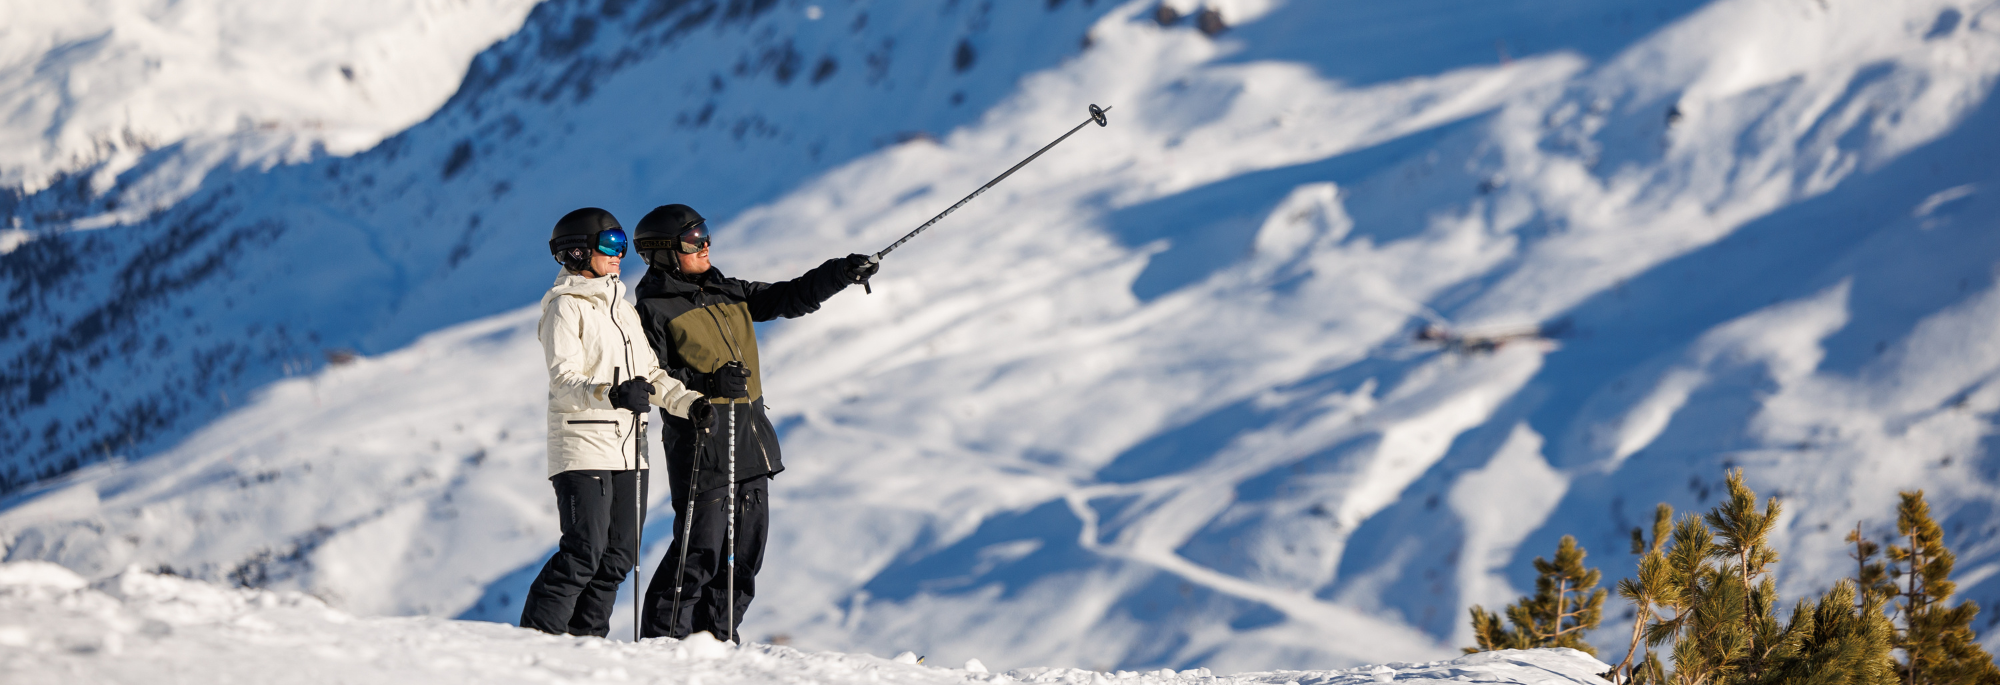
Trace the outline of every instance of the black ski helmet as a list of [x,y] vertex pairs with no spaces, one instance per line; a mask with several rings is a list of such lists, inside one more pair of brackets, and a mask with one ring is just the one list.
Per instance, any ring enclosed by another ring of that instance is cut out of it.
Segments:
[[580,271],[587,268],[600,232],[611,230],[622,230],[621,225],[608,211],[593,207],[587,207],[567,213],[555,224],[549,244],[552,256],[568,270]]
[[[656,253],[667,250],[670,254],[680,252],[683,238],[698,240],[705,245],[708,239],[704,218],[692,208],[683,204],[672,204],[657,207],[643,217],[637,225],[633,238],[636,248],[649,264],[654,263]],[[666,259],[667,267],[678,272],[679,259]]]

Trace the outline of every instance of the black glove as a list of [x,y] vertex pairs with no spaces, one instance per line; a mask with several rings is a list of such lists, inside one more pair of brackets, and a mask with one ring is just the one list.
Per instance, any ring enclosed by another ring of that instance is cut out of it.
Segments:
[[715,423],[715,412],[712,404],[705,399],[699,399],[688,407],[688,419],[701,431],[712,431]]
[[711,374],[707,394],[712,397],[728,399],[744,399],[749,397],[748,383],[752,373],[740,362],[732,361],[724,364]]
[[653,389],[651,383],[642,378],[634,377],[613,387],[607,395],[613,407],[642,414],[650,411],[649,399]]
[[868,281],[879,269],[880,263],[868,255],[858,254],[852,254],[843,259],[842,274],[850,283],[862,283]]

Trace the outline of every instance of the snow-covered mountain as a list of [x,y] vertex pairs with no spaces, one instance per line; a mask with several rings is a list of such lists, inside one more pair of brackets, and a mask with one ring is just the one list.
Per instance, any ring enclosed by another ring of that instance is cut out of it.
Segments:
[[[37,225],[58,221],[65,228],[93,228],[133,221],[179,201],[199,187],[210,168],[225,164],[265,168],[320,153],[352,154],[429,116],[454,92],[472,55],[518,29],[533,0],[295,0],[283,3],[243,1],[74,0],[60,3],[10,0],[0,3],[0,99],[0,187],[34,193],[62,183],[73,196],[102,196],[98,214],[21,217]],[[0,240],[0,253],[26,237],[23,231]],[[144,168],[139,165],[155,149],[169,149]]]
[[[556,539],[552,499],[540,477],[542,392],[531,306],[555,270],[543,253],[546,227],[569,208],[597,204],[631,220],[656,204],[687,201],[714,219],[718,263],[733,275],[782,280],[830,256],[877,249],[1082,119],[1087,102],[1113,106],[1110,128],[1089,128],[889,258],[872,294],[844,292],[813,316],[761,329],[768,392],[793,468],[774,483],[774,544],[746,630],[809,648],[983,659],[998,666],[1296,668],[1439,659],[1464,642],[1465,606],[1503,604],[1528,585],[1527,561],[1575,533],[1612,578],[1630,570],[1624,535],[1660,502],[1701,510],[1730,466],[1787,501],[1780,582],[1797,595],[1848,572],[1840,537],[1858,521],[1884,531],[1897,488],[1926,487],[1959,555],[1962,594],[2000,607],[1995,413],[2000,411],[1999,168],[2000,3],[1791,1],[1446,3],[1215,2],[1227,30],[1197,31],[1193,3],[976,3],[547,2],[474,66],[438,113],[365,153],[274,167],[217,170],[172,210],[104,232],[45,232],[0,259],[8,288],[0,473],[14,493],[0,508],[7,560],[49,559],[96,578],[139,567],[318,595],[348,611],[512,620],[522,589]],[[97,215],[103,199],[49,191],[22,196],[15,217]],[[654,512],[647,558],[661,556],[672,512]],[[358,350],[360,360],[329,368],[326,350]],[[1412,340],[1425,325],[1446,331],[1445,345]],[[1521,329],[1552,335],[1488,346]]]

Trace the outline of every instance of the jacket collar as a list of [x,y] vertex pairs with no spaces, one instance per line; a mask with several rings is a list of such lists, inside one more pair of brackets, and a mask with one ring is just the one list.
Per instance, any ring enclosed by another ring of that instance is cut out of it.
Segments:
[[622,295],[622,284],[616,274],[593,278],[563,270],[559,274],[550,290],[544,295],[542,302],[544,306],[555,298],[563,296],[575,296],[589,300],[601,307],[608,308]]
[[689,297],[700,291],[705,284],[710,286],[727,279],[718,268],[711,266],[710,270],[698,276],[691,277],[667,269],[650,267],[642,278],[636,289],[636,296],[642,299],[652,297]]

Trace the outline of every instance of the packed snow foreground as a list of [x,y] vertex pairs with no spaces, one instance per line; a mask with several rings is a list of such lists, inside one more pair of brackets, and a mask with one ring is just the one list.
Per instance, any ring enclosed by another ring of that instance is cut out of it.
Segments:
[[1567,649],[1485,652],[1449,661],[1383,664],[1341,671],[1278,671],[1217,675],[1205,669],[1101,672],[1068,668],[1027,668],[992,674],[974,658],[961,667],[918,664],[916,655],[905,653],[894,658],[801,650],[766,643],[732,647],[701,632],[686,640],[655,638],[636,643],[551,635],[504,624],[423,617],[355,617],[302,593],[238,589],[135,569],[92,583],[57,564],[35,561],[0,564],[0,671],[11,684],[210,681],[271,683],[362,682],[495,683],[524,682],[666,682],[706,685],[737,683],[1009,683],[1251,685],[1325,685],[1378,682],[1596,683],[1609,666],[1581,652]]

